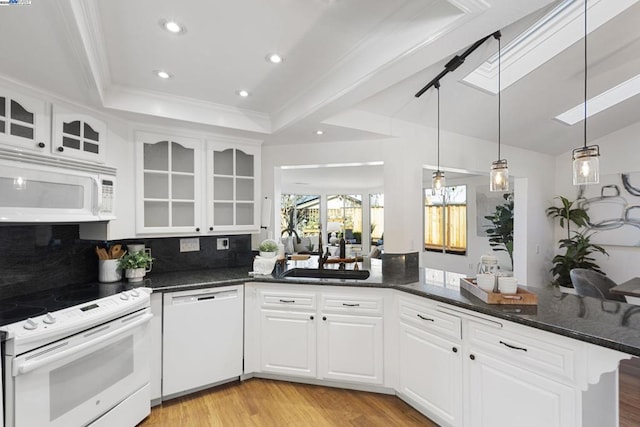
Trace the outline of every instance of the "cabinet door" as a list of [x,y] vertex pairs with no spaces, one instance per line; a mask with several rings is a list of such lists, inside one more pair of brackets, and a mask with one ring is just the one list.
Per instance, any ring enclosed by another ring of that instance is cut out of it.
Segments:
[[259,147],[249,146],[232,146],[209,141],[207,153],[207,188],[208,200],[207,204],[208,230],[213,232],[230,231],[257,231],[259,227],[259,201],[260,152]]
[[319,364],[320,378],[332,379],[358,383],[383,384],[383,321],[381,317],[357,316],[330,314],[323,314],[319,328]]
[[453,341],[442,338],[419,329],[405,323],[400,323],[400,344],[399,352],[400,362],[400,393],[413,401],[425,413],[442,425],[455,426],[461,425],[463,403],[462,386],[462,353],[460,345]]
[[567,427],[576,426],[575,408],[578,392],[569,387],[510,364],[505,360],[494,357],[472,348],[467,357],[469,384],[468,390],[469,414],[467,425],[475,427],[541,427]]
[[201,201],[201,143],[198,139],[180,138],[150,134],[138,133],[137,138],[137,190],[136,233],[200,232]]
[[19,148],[43,152],[49,152],[49,133],[48,118],[46,114],[46,103],[33,98],[16,93],[4,88],[0,87],[0,142],[14,146]]
[[52,141],[52,147],[53,153],[61,157],[73,158],[104,163],[106,159],[106,127],[105,123],[87,115],[73,112],[54,106],[53,110]]
[[267,372],[306,377],[316,378],[316,323],[315,314],[261,309],[260,333],[261,371]]

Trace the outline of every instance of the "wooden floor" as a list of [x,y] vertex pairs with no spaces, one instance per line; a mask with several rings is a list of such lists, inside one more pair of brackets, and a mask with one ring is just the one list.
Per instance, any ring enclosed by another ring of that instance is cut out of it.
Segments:
[[622,361],[620,367],[619,383],[620,407],[620,427],[640,427],[640,358],[632,358],[634,359]]
[[[218,426],[421,426],[438,426],[394,396],[260,379],[251,379],[242,383],[236,382],[207,391],[172,400],[152,409],[151,415],[141,423],[140,427],[178,426],[183,427]],[[640,357],[620,363],[620,427],[640,427]]]
[[150,416],[139,425],[139,427],[178,426],[182,427],[219,426],[376,426],[384,427],[399,426],[422,426],[433,427],[438,426],[395,396],[325,387],[268,380],[254,378],[241,383],[235,382],[209,391],[205,391],[163,403],[162,407],[153,408]]

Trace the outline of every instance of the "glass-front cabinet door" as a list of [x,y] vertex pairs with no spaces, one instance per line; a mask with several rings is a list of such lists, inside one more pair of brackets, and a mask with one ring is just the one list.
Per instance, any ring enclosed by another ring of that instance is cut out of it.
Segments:
[[106,159],[106,127],[105,123],[87,115],[69,111],[57,106],[53,106],[52,143],[52,148],[54,153],[59,156],[104,163]]
[[20,94],[11,91],[0,86],[0,143],[7,144],[23,149],[46,152],[50,151],[49,142],[49,127],[47,123],[48,118],[46,114],[47,104],[42,101]]
[[208,141],[207,150],[207,183],[208,199],[207,212],[209,227],[209,231],[259,231],[259,208],[258,198],[259,190],[258,185],[260,173],[260,146],[242,145]]
[[174,137],[145,133],[136,133],[137,145],[137,180],[136,187],[139,194],[136,198],[138,205],[136,211],[136,233],[200,232],[201,200],[201,142],[197,139]]

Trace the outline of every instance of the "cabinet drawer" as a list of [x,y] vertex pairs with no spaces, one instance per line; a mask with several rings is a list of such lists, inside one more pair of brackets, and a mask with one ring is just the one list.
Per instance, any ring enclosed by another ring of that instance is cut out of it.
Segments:
[[325,295],[322,295],[321,307],[322,313],[338,313],[349,314],[372,315],[381,315],[383,312],[383,308],[384,300],[382,296],[339,295],[334,295],[329,294]]
[[575,376],[575,360],[578,349],[568,338],[555,337],[541,331],[537,331],[530,328],[507,324],[504,328],[495,328],[485,325],[469,322],[469,332],[468,337],[472,347],[481,347],[507,360],[511,363],[555,379],[573,381]]
[[400,304],[399,311],[401,322],[415,326],[424,331],[438,334],[445,337],[449,337],[457,339],[461,339],[461,320],[459,317],[442,312],[437,310],[437,308],[426,304],[415,303],[405,299],[400,299]]
[[259,298],[262,308],[305,310],[311,310],[315,311],[317,306],[316,295],[314,292],[276,291],[259,291]]

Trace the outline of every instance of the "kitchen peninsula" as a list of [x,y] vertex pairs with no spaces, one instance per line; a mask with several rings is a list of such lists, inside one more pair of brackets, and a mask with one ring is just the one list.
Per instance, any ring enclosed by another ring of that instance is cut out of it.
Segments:
[[[455,285],[460,275],[421,268],[420,281],[401,285],[385,282],[378,272],[365,281],[292,278],[261,276],[248,279],[238,267],[225,272],[183,272],[178,282],[164,275],[151,275],[145,285],[154,289],[156,294],[192,289],[214,288],[244,283],[245,364],[242,378],[259,377],[305,382],[396,394],[429,417],[444,425],[473,425],[470,419],[490,417],[493,426],[503,425],[500,416],[511,422],[519,417],[523,402],[536,402],[556,409],[526,416],[533,421],[562,426],[589,426],[592,419],[601,425],[614,425],[617,418],[617,367],[620,360],[640,355],[640,311],[637,306],[582,297],[561,292],[555,288],[531,288],[539,297],[539,306],[494,306],[486,304]],[[477,393],[486,396],[481,407],[474,404]],[[510,399],[510,411],[500,407],[503,399]],[[279,336],[281,326],[285,326],[286,336]],[[339,351],[340,346],[347,346],[349,351]],[[597,398],[598,405],[586,404]],[[352,337],[346,342],[339,337]],[[495,381],[501,384],[497,391]]]

